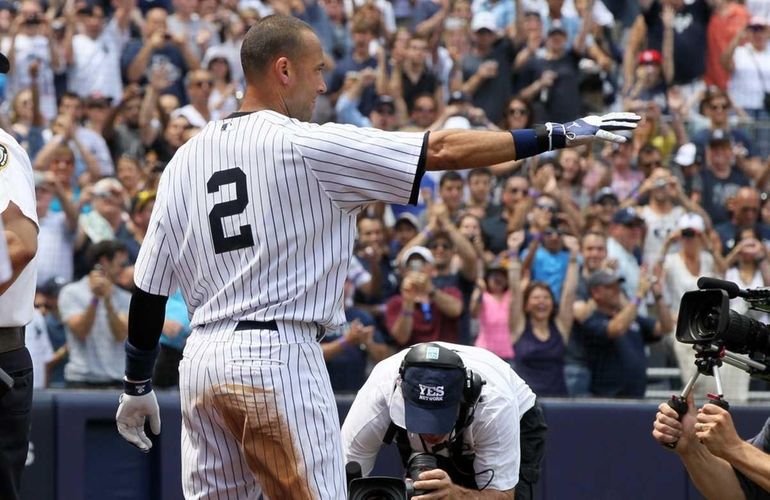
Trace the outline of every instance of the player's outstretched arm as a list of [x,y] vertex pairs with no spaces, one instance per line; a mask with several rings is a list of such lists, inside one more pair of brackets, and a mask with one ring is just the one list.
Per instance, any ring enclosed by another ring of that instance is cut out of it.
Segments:
[[463,169],[487,166],[529,157],[552,150],[581,145],[598,140],[622,143],[627,139],[613,132],[634,130],[642,117],[633,113],[610,113],[602,116],[588,116],[569,123],[562,124],[549,122],[531,129],[495,132],[459,130],[444,130],[431,132],[428,139],[426,166],[427,170]]
[[151,384],[152,373],[159,349],[158,343],[162,331],[165,314],[165,307],[168,297],[150,294],[138,288],[132,295],[129,311],[128,339],[126,343],[126,368],[124,380],[124,392],[120,397],[116,418],[118,431],[123,438],[144,452],[148,452],[153,445],[144,430],[145,419],[149,418],[150,428],[155,435],[159,434],[161,429],[159,409],[156,397]]

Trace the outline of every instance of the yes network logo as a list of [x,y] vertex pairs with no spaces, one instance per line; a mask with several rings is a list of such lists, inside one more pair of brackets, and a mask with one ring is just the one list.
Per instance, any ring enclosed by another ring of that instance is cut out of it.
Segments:
[[419,399],[425,401],[443,401],[443,399],[445,392],[444,386],[439,386],[418,384],[420,393]]

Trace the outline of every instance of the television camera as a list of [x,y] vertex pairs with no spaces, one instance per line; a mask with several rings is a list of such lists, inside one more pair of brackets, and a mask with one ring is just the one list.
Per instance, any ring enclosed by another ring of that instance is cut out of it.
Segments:
[[437,469],[437,460],[434,454],[426,453],[413,453],[410,458],[407,466],[406,477],[402,479],[390,477],[370,477],[362,478],[361,466],[356,462],[349,462],[346,466],[346,473],[349,486],[348,500],[407,500],[426,493],[428,491],[416,490],[414,484],[421,472]]
[[[679,396],[673,396],[668,403],[678,414],[680,419],[687,411],[686,400],[700,375],[711,375],[715,378],[716,394],[708,394],[709,402],[729,411],[729,405],[724,397],[719,369],[725,363],[745,371],[754,377],[770,380],[770,326],[753,318],[730,309],[729,305],[730,299],[741,298],[750,304],[748,309],[770,313],[770,289],[740,289],[735,283],[715,278],[701,277],[697,283],[699,290],[687,292],[682,297],[676,330],[676,341],[692,345],[695,352],[695,363],[697,370],[687,383]],[[671,443],[669,447],[674,448],[677,443]]]

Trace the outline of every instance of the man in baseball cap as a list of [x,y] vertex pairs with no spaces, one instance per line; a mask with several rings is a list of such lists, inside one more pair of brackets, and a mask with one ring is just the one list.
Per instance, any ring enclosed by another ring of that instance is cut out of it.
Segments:
[[401,385],[404,400],[405,420],[406,429],[411,432],[436,436],[443,436],[450,433],[454,427],[458,417],[465,377],[464,363],[458,354],[449,349],[443,348],[436,344],[419,344],[412,348],[404,359],[404,368]]
[[[494,498],[514,498],[521,500],[532,500],[539,477],[546,435],[545,420],[532,391],[505,361],[484,348],[441,342],[419,343],[378,363],[356,397],[342,426],[343,449],[346,462],[356,461],[360,466],[364,477],[371,473],[379,449],[385,444],[396,443],[403,466],[407,467],[414,456],[432,455],[436,466],[423,468],[413,488],[426,490],[428,496],[438,498],[477,498],[479,489]],[[476,472],[494,467],[495,474],[481,480]]]

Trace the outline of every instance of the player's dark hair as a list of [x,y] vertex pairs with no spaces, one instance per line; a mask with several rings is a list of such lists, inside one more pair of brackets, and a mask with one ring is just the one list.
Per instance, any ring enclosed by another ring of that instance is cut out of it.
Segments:
[[469,182],[473,177],[482,176],[490,178],[492,177],[492,173],[490,169],[486,167],[481,167],[483,168],[479,168],[471,169],[468,173],[468,178]]
[[246,80],[251,83],[264,73],[270,63],[280,57],[286,57],[292,60],[296,60],[304,49],[302,35],[304,31],[312,31],[311,27],[303,21],[291,16],[271,15],[260,20],[249,29],[244,38],[241,50],[241,60]]
[[117,240],[104,240],[92,245],[86,252],[86,259],[91,270],[98,264],[101,258],[106,257],[108,260],[112,261],[118,253],[127,252],[126,245]]
[[453,181],[458,181],[463,182],[463,179],[461,175],[455,171],[450,170],[444,173],[441,177],[439,183],[439,188],[443,188],[446,182]]

